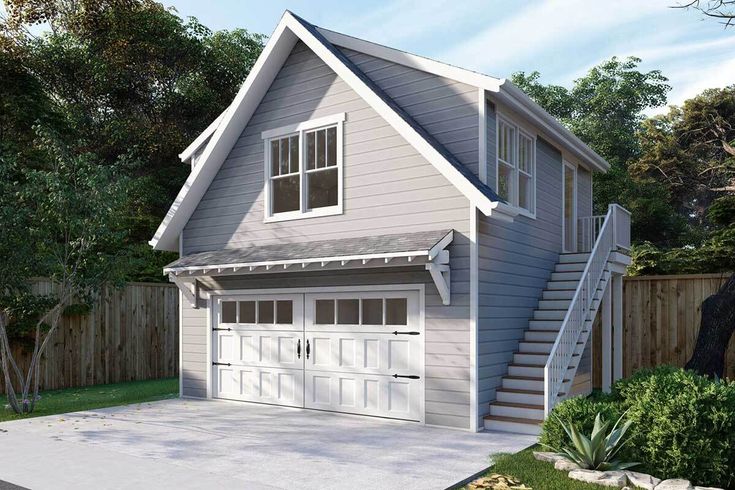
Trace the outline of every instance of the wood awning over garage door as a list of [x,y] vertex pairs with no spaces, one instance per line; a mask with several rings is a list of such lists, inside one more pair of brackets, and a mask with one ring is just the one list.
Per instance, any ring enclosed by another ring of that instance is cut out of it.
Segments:
[[213,276],[289,272],[304,270],[330,270],[401,266],[421,266],[428,270],[445,305],[450,304],[450,265],[447,247],[453,240],[453,229],[403,234],[397,234],[295,243],[288,243],[195,253],[181,258],[165,267],[164,272],[182,291],[185,297],[196,307],[194,300],[198,283],[196,278],[202,276]]

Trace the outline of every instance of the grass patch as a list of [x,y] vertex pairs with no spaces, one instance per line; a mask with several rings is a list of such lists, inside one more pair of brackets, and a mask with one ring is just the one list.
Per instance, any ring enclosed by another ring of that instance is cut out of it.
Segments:
[[[178,378],[165,378],[167,379],[139,381],[47,391],[41,393],[41,399],[36,402],[34,413],[27,415],[19,415],[14,413],[8,408],[0,408],[0,422],[31,417],[36,417],[115,406],[173,398],[178,397],[179,383]],[[3,407],[7,404],[7,399],[2,395]]]
[[490,469],[488,474],[495,473],[512,476],[534,490],[600,490],[602,487],[569,479],[566,471],[555,470],[553,464],[536,460],[533,456],[533,451],[544,451],[540,446],[535,446],[514,454],[504,454],[494,456],[495,463]]

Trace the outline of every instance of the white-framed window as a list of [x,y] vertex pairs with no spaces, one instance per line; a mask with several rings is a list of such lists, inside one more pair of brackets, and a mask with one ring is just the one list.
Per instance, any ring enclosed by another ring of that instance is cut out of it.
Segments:
[[261,135],[265,142],[265,178],[264,201],[265,221],[278,221],[341,214],[343,209],[342,195],[343,191],[342,175],[343,159],[342,131],[345,114],[340,114],[303,122],[295,125],[264,131]]
[[536,198],[536,168],[535,137],[512,122],[504,118],[499,118],[497,128],[497,174],[496,178],[498,195],[512,205],[520,208],[522,214],[535,218]]

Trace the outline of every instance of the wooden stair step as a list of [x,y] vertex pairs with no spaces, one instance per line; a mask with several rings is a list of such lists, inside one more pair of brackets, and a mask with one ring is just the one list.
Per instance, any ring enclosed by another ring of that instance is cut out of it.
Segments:
[[544,393],[543,391],[539,390],[528,390],[509,388],[499,388],[495,391],[501,392],[505,392],[522,394],[535,395],[543,395]]
[[[507,375],[502,378],[505,379],[518,380],[539,381],[543,382],[545,378],[541,377],[521,376]],[[564,379],[563,382],[568,382],[571,380],[569,379]]]
[[507,402],[498,401],[490,403],[491,405],[508,407],[515,408],[531,409],[538,410],[543,410],[545,406],[541,405],[528,404],[520,403]]
[[541,421],[533,419],[529,419],[503,416],[489,415],[484,416],[484,420],[491,420],[505,422],[519,423],[533,425],[540,425]]

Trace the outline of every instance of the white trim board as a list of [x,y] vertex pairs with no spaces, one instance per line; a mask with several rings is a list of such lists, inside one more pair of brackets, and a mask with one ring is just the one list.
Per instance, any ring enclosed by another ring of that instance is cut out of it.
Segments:
[[476,186],[393,108],[319,39],[297,17],[286,11],[240,90],[211,137],[202,154],[200,163],[194,168],[149,243],[154,248],[160,250],[175,250],[175,239],[182,230],[253,114],[297,41],[301,40],[377,112],[427,160],[478,208],[485,214],[506,221],[512,221],[518,212],[500,201],[493,201]]

